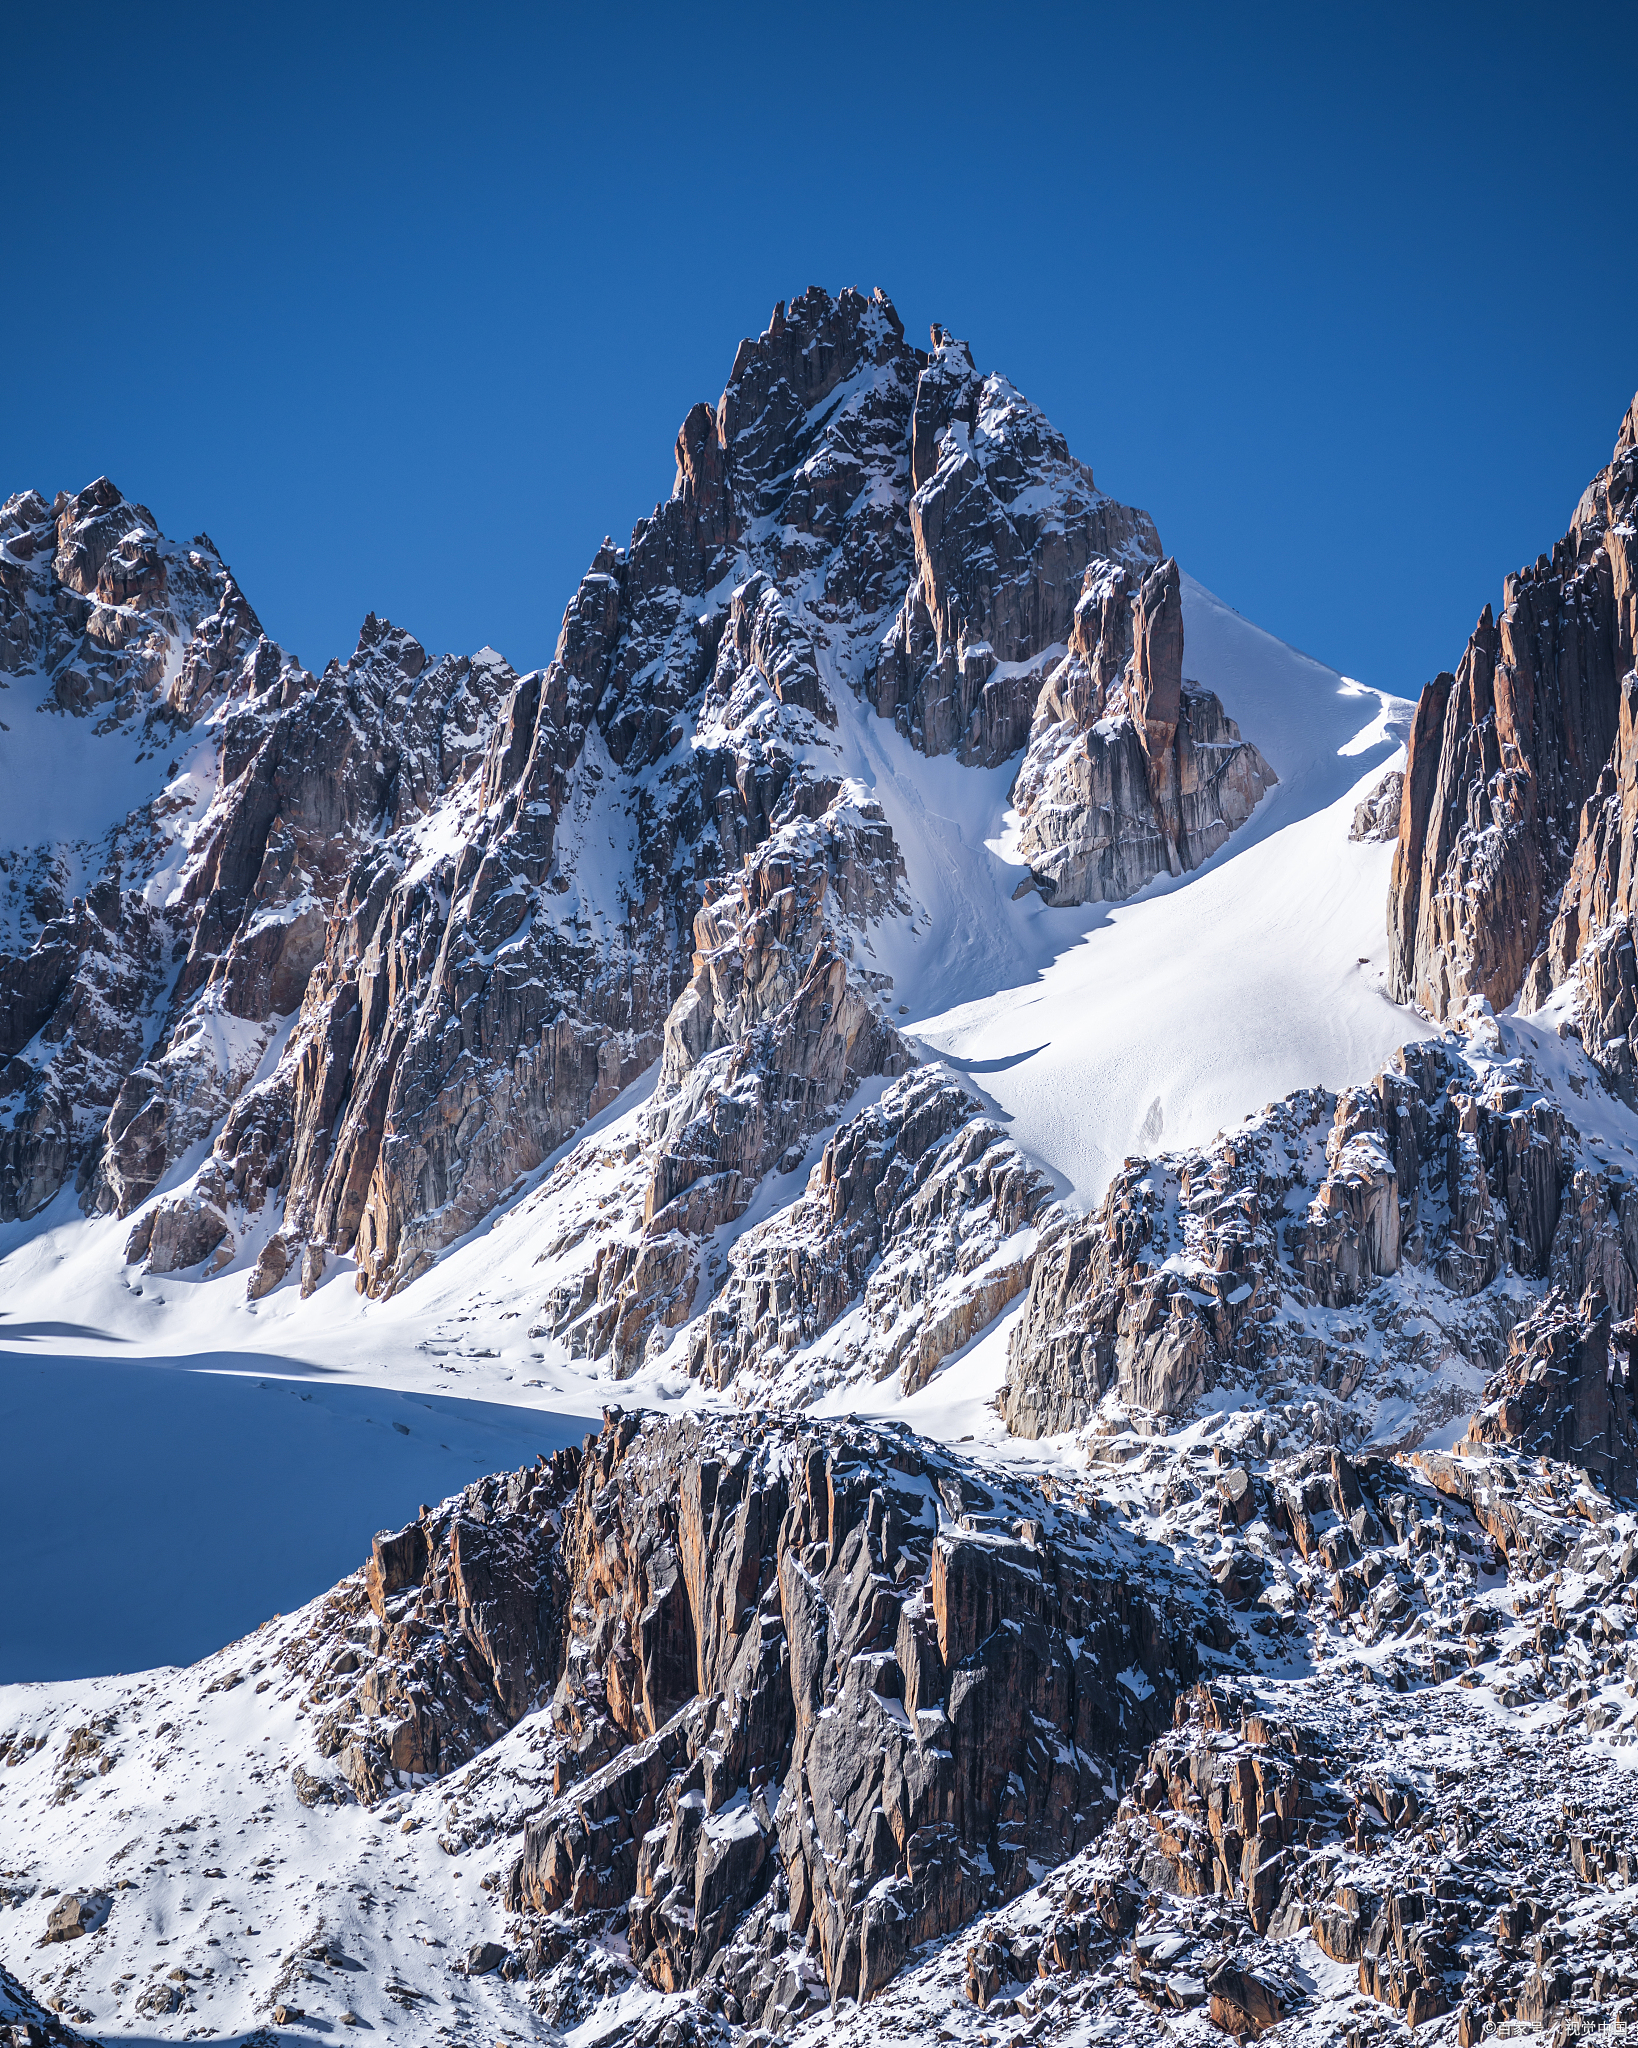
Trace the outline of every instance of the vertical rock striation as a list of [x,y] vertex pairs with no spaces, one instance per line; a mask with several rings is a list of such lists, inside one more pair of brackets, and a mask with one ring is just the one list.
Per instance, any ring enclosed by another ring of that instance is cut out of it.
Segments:
[[967,345],[934,325],[932,353],[918,380],[909,433],[909,510],[916,573],[878,657],[873,684],[877,709],[929,755],[953,751],[965,762],[993,766],[1023,745],[1046,672],[1065,649],[1080,587],[1089,570],[1120,563],[1140,575],[1160,557],[1159,538],[1147,514],[1117,504],[1095,489],[1091,470],[1071,457],[1065,439],[1002,376],[978,374]]
[[554,1795],[527,1822],[505,1889],[508,1907],[525,1916],[616,1917],[640,1972],[662,1991],[706,1986],[746,2024],[786,2022],[832,1998],[869,1999],[895,1975],[909,1950],[1028,1888],[1037,1869],[1087,1844],[1113,1811],[1110,1787],[1135,1761],[1197,1669],[1197,1588],[1147,1562],[1138,1591],[1135,1544],[1078,1493],[1059,1510],[1036,1485],[987,1478],[900,1428],[611,1414],[579,1451],[480,1482],[397,1533],[378,1536],[363,1578],[369,1613],[360,1636],[356,1582],[332,1595],[304,1644],[320,1743],[362,1802],[375,1803],[409,1774],[446,1774],[536,1707]]
[[1629,411],[1610,465],[1587,487],[1564,538],[1505,582],[1500,619],[1486,605],[1455,675],[1442,674],[1423,690],[1412,727],[1389,903],[1390,993],[1443,1019],[1475,995],[1503,1008],[1529,983],[1526,1000],[1537,1004],[1566,974],[1621,899],[1619,832],[1622,778],[1631,774],[1631,747],[1621,748],[1622,707],[1638,642],[1638,455]]
[[1017,845],[1043,898],[1058,905],[1125,898],[1157,875],[1190,871],[1220,849],[1278,778],[1211,692],[1183,678],[1184,640],[1180,579],[1175,561],[1167,557],[1135,585],[1125,569],[1105,562],[1088,569],[1064,660],[1053,670],[1039,701],[1013,797],[1021,822]]

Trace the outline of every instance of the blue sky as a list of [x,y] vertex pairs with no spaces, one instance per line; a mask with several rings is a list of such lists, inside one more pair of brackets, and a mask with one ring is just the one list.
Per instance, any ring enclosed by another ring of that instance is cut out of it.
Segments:
[[0,490],[77,488],[104,470],[180,537],[206,529],[234,565],[265,626],[311,666],[350,650],[367,609],[406,625],[436,650],[495,644],[521,667],[548,658],[565,600],[605,530],[618,537],[671,486],[673,437],[691,401],[719,393],[739,339],[806,284],[883,286],[918,340],[938,318],[1042,405],[1109,491],[1149,509],[1178,559],[1248,616],[1354,675],[1409,694],[1458,656],[1479,607],[1560,532],[1638,385],[1638,221],[1629,181],[1638,14],[1629,6],[1340,9],[852,6],[820,8],[32,8],[7,21]]

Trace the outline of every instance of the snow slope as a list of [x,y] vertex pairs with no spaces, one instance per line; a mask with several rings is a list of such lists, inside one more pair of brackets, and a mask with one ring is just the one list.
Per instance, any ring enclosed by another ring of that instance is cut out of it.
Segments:
[[894,965],[911,1030],[1011,1121],[1011,1134],[1083,1206],[1096,1201],[1124,1156],[1203,1141],[1298,1086],[1366,1079],[1394,1047],[1428,1028],[1385,999],[1385,901],[1392,846],[1349,841],[1354,804],[1397,759],[1413,705],[1345,678],[1256,628],[1193,580],[1185,579],[1185,673],[1208,684],[1275,767],[1282,781],[1217,857],[1190,876],[1159,881],[1127,903],[1051,910],[1036,895],[1010,899],[1023,866],[1006,862],[1005,769],[983,778],[942,762],[947,778],[920,777],[945,810],[894,811],[906,778],[897,774],[882,792],[920,896],[938,903],[930,927]]
[[143,751],[144,730],[136,718],[110,730],[99,730],[68,714],[47,695],[40,703],[28,703],[27,690],[38,687],[38,679],[30,674],[13,682],[0,677],[0,851],[26,854],[41,848],[64,848],[103,839],[111,825],[157,798],[173,779],[160,755]]
[[[14,1754],[0,1789],[8,1869],[0,1951],[6,1965],[106,2037],[231,2039],[265,2026],[276,1999],[299,2011],[304,2032],[333,2033],[343,2011],[367,2027],[490,2041],[516,2025],[521,2005],[501,1979],[452,1976],[469,1943],[492,1932],[497,1910],[484,1883],[494,1855],[450,1858],[439,1845],[437,1823],[447,1784],[375,1810],[300,1803],[291,1765],[318,1764],[307,1720],[278,1653],[299,1639],[306,1615],[279,1619],[187,1671],[0,1690],[0,1734],[36,1739],[32,1754]],[[92,1937],[32,1952],[55,1895],[79,1885],[108,1900],[107,1921]],[[530,1726],[522,1723],[485,1761],[504,1785],[528,1769]],[[89,1755],[81,1782],[61,1763],[61,1739],[78,1732]]]

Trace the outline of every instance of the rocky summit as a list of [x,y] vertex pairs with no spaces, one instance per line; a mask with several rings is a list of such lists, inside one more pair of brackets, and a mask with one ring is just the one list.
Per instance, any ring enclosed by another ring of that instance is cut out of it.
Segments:
[[[371,612],[349,657],[309,667],[271,639],[212,541],[175,542],[110,480],[0,506],[0,1334],[300,1390],[369,1389],[364,1424],[440,1483],[373,1513],[300,1604],[189,1666],[0,1688],[0,2022],[18,2048],[126,2035],[256,2043],[369,2027],[450,2044],[962,2043],[1563,2041],[1638,2022],[1638,539],[1638,400],[1569,524],[1415,702],[1298,657],[1205,591],[1025,397],[939,323],[918,347],[885,294],[813,287],[738,345],[720,398],[685,411],[669,498],[592,556],[544,669],[427,647]],[[451,1449],[463,1407],[542,1439],[528,1463]],[[312,1509],[295,1465],[278,1475],[287,1532]]]

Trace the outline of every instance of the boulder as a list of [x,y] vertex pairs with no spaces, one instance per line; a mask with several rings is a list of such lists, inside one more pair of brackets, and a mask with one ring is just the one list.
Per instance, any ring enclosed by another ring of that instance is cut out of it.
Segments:
[[96,1931],[106,1923],[111,1907],[111,1901],[106,1895],[84,1892],[70,1892],[60,1895],[49,1912],[44,1938],[49,1943],[72,1940]]
[[1253,2038],[1279,2024],[1287,2012],[1284,1989],[1265,1977],[1226,1961],[1215,1970],[1207,1983],[1212,2023],[1237,2039]]
[[265,1242],[247,1282],[247,1299],[253,1301],[261,1299],[279,1285],[290,1268],[290,1249],[283,1235],[276,1232]]
[[1394,841],[1398,836],[1405,778],[1401,770],[1389,770],[1369,794],[1356,806],[1349,834],[1350,841]]
[[160,1275],[197,1266],[223,1249],[231,1257],[232,1243],[226,1209],[228,1197],[225,1181],[213,1162],[208,1162],[181,1191],[162,1199],[142,1222],[127,1245],[127,1259],[145,1257],[148,1270]]

